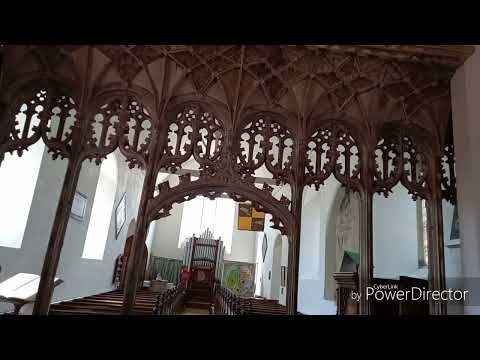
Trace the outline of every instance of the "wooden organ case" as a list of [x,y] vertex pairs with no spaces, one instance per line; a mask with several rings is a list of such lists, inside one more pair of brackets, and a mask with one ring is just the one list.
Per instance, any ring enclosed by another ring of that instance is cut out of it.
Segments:
[[192,236],[186,243],[183,261],[183,265],[192,275],[188,288],[208,288],[213,291],[214,284],[216,279],[220,280],[223,272],[223,261],[225,248],[221,239],[214,239],[211,231],[207,228],[200,237]]

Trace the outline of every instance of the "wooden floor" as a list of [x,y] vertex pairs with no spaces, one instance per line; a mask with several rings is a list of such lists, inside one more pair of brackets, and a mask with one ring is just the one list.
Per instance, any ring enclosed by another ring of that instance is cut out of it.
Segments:
[[193,308],[185,308],[183,312],[178,315],[210,315],[210,314],[209,310],[205,309]]
[[[54,304],[51,305],[49,313],[51,315],[120,315],[122,310],[123,300],[123,293],[121,289],[109,292],[95,295]],[[158,293],[150,291],[147,287],[137,290],[136,300],[132,314],[135,315],[152,315]]]
[[251,306],[251,315],[287,315],[287,310],[285,306],[279,304],[277,300],[259,299],[244,299],[244,305],[248,301]]

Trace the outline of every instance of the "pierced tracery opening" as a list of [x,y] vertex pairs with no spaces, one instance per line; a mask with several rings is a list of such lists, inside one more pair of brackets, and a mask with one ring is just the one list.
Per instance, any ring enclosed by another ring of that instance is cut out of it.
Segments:
[[421,147],[419,147],[412,137],[407,134],[403,134],[397,131],[389,134],[380,140],[375,148],[374,159],[376,169],[374,173],[374,191],[378,193],[383,193],[386,198],[392,188],[399,182],[408,189],[414,200],[418,197],[425,198],[429,192],[427,181],[428,166],[426,160],[426,156]]
[[64,94],[58,89],[43,87],[33,91],[24,91],[11,107],[7,124],[6,136],[0,145],[0,154],[16,151],[20,157],[24,150],[35,143],[41,138],[47,147],[53,158],[62,157],[69,157],[71,150],[73,129],[77,121],[76,114],[77,116],[76,104],[72,98]]
[[189,168],[193,170],[209,170],[219,158],[221,156],[224,142],[224,135],[225,131],[222,122],[212,112],[205,109],[200,104],[186,104],[182,106],[180,111],[172,113],[170,124],[168,125],[167,140],[163,156],[160,167],[170,172],[175,172],[181,168]]
[[274,179],[277,184],[290,183],[293,158],[294,141],[293,134],[275,118],[274,114],[264,113],[254,114],[253,119],[247,123],[240,131],[240,137],[238,158],[241,173],[252,175],[258,177],[266,177]]
[[348,129],[333,122],[332,122],[313,132],[307,141],[306,152],[305,182],[307,186],[314,185],[317,190],[332,173],[338,181],[349,188],[358,189],[360,182],[360,150],[357,142]]
[[91,160],[95,160],[97,164],[110,153],[118,147],[122,153],[126,157],[130,167],[145,167],[152,131],[152,122],[150,114],[146,108],[133,96],[125,96],[121,97],[114,97],[106,101],[98,107],[93,109],[92,114],[89,118],[88,138],[86,142],[86,157]]

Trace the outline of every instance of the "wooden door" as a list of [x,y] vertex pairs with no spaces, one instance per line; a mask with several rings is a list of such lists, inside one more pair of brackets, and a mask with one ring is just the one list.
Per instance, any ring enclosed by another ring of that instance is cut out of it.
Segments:
[[[125,284],[126,272],[130,258],[131,249],[133,240],[133,235],[126,239],[123,255],[122,270],[122,274],[120,283],[120,287],[123,288]],[[148,249],[146,245],[144,245],[141,259],[141,263],[140,267],[142,270],[139,277],[137,285],[138,287],[142,287],[145,278],[145,274],[148,255]]]

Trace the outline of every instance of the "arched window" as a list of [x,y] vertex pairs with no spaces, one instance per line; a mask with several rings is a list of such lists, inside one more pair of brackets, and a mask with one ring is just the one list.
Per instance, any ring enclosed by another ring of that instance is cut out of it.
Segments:
[[93,204],[82,257],[83,258],[102,260],[108,235],[114,205],[117,183],[117,168],[115,155],[112,153],[103,162],[101,166]]
[[37,181],[44,149],[44,144],[41,140],[28,148],[20,158],[16,155],[6,154],[4,160],[0,166],[0,217],[2,224],[2,236],[0,236],[0,246],[15,248],[21,248],[23,238],[27,223]]
[[[24,151],[21,157],[16,154],[11,155],[7,153],[3,161],[0,165],[0,217],[2,225],[0,240],[0,246],[15,248],[21,248],[23,238],[26,227],[38,177],[45,146],[41,139]],[[23,104],[20,113],[16,116],[17,124],[16,129],[24,129],[26,118],[25,112],[28,105]],[[37,114],[33,114],[31,123],[37,125],[39,121]],[[34,132],[30,128],[29,137]]]
[[235,203],[232,199],[224,198],[219,198],[211,200],[202,196],[197,197],[185,203],[183,209],[180,232],[179,239],[179,247],[181,247],[185,240],[195,234],[198,236],[208,228],[213,232],[215,238],[221,238],[227,252],[230,253],[232,240],[234,222],[235,218]]

